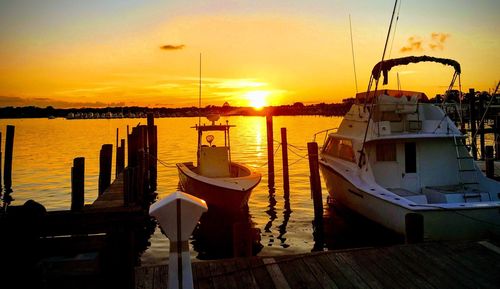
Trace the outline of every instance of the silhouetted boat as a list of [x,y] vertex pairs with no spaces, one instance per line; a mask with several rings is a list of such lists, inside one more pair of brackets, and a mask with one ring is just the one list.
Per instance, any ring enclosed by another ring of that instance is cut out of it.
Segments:
[[[253,171],[246,165],[231,161],[231,153],[229,133],[229,128],[235,125],[223,124],[214,124],[220,116],[209,116],[209,120],[213,123],[209,125],[197,125],[191,128],[197,129],[198,135],[197,163],[196,167],[192,162],[177,163],[179,175],[180,185],[182,190],[206,201],[209,207],[216,207],[222,209],[239,209],[246,206],[252,190],[261,181],[261,174]],[[213,142],[215,138],[211,133],[205,137],[208,144],[202,144],[202,136],[204,132],[224,132],[224,141],[223,145],[216,146]]]
[[[328,134],[320,155],[320,167],[330,196],[346,207],[398,233],[405,234],[405,216],[409,213],[416,213],[423,216],[424,237],[430,239],[462,239],[487,237],[491,233],[500,234],[500,182],[488,178],[479,170],[464,143],[465,138],[441,108],[426,102],[425,93],[399,90],[380,90],[356,94],[357,101],[343,119],[337,131]],[[455,70],[454,81],[460,73],[460,65],[454,60],[423,56],[388,60],[377,64],[372,70],[372,79],[378,80],[382,71],[385,76],[393,66],[424,61],[433,61],[453,66]]]

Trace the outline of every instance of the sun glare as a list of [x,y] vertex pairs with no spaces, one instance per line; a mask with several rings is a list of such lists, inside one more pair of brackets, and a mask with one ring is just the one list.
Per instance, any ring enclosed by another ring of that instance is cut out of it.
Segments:
[[270,93],[269,91],[250,91],[246,93],[245,92],[245,96],[248,100],[250,105],[256,109],[262,109],[267,103],[266,99],[267,97]]

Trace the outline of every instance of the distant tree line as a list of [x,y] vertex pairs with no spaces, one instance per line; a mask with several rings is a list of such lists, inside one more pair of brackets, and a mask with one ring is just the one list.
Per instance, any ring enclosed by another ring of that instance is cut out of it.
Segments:
[[200,109],[196,107],[172,108],[156,108],[134,106],[128,107],[83,108],[71,108],[65,109],[49,106],[42,108],[33,106],[17,107],[0,107],[0,118],[38,118],[61,117],[67,117],[70,113],[83,115],[92,113],[93,115],[110,113],[126,117],[130,115],[140,116],[151,112],[160,117],[190,117],[215,113],[229,116],[233,115],[254,116],[265,115],[269,114],[274,115],[313,115],[336,116],[343,116],[349,109],[353,102],[344,100],[343,103],[336,103],[328,104],[324,103],[308,105],[298,102],[291,105],[271,106],[263,108],[259,110],[251,107],[233,107],[226,104],[222,106],[217,106],[209,105]]

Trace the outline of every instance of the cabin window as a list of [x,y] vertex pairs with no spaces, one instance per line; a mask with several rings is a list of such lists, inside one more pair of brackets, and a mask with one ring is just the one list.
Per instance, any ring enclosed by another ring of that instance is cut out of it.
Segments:
[[355,162],[355,158],[354,151],[352,145],[352,140],[331,138],[326,144],[324,150],[325,153],[334,157],[335,157],[352,162]]
[[417,170],[416,165],[416,143],[412,142],[410,143],[405,143],[405,173],[416,173]]
[[378,143],[380,144],[376,144],[376,159],[381,162],[384,161],[396,161],[396,143]]

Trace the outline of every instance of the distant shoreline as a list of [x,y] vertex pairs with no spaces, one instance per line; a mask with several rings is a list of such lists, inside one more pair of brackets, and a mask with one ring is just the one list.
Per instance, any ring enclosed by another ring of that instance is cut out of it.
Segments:
[[74,108],[64,109],[54,108],[50,106],[43,108],[33,106],[17,107],[0,107],[0,119],[23,118],[56,118],[79,119],[134,118],[140,118],[145,117],[147,113],[152,113],[157,117],[195,117],[199,115],[218,114],[225,116],[260,116],[271,115],[275,116],[284,115],[312,115],[335,116],[343,116],[348,111],[352,104],[350,100],[342,103],[336,103],[328,104],[322,103],[318,104],[306,105],[299,103],[291,105],[271,106],[260,109],[248,107],[214,106],[210,105],[199,109],[197,107],[167,108],[163,107],[159,108],[141,107],[134,106],[130,107],[83,108]]

